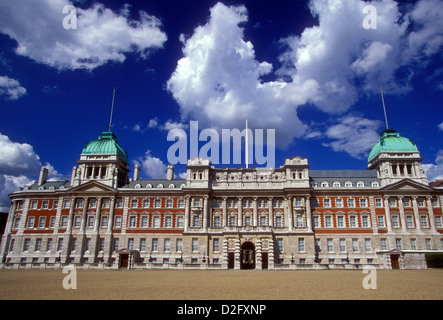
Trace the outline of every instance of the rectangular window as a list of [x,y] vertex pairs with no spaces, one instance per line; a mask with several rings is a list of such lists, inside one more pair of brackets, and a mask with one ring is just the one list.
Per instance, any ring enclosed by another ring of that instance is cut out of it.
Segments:
[[264,226],[263,227],[267,225],[266,220],[266,216],[260,216],[260,226]]
[[152,251],[156,252],[157,250],[158,252],[158,240],[157,238],[153,238],[152,241]]
[[411,239],[411,249],[413,250],[417,250],[416,239]]
[[136,216],[131,216],[129,219],[129,227],[133,228],[136,227],[136,220],[137,220]]
[[34,227],[35,217],[31,216],[28,218],[28,221],[27,228],[32,228]]
[[337,216],[337,227],[341,228],[344,227],[344,217],[342,216]]
[[63,238],[59,238],[58,240],[57,247],[57,251],[62,251],[63,245]]
[[367,199],[360,199],[360,207],[367,207]]
[[234,216],[230,216],[229,219],[229,226],[232,226],[230,227],[236,226],[236,217]]
[[35,251],[40,251],[41,249],[42,240],[41,238],[37,238],[35,244]]
[[359,252],[358,239],[352,239],[352,242],[353,252]]
[[382,238],[381,240],[380,238],[380,244],[381,250],[385,250],[389,249],[387,247],[387,242],[386,238]]
[[38,227],[40,228],[44,228],[46,223],[46,217],[40,217],[39,219],[39,223]]
[[325,227],[332,227],[332,217],[330,216],[325,216]]
[[131,208],[137,208],[138,206],[138,200],[136,199],[132,200],[131,201]]
[[222,227],[219,225],[221,225],[220,221],[220,219],[221,221],[220,216],[215,216],[214,219],[214,228],[218,228]]
[[146,238],[141,238],[140,241],[140,251],[146,251]]
[[399,226],[399,217],[397,215],[393,215],[392,218],[392,227],[394,228],[398,228]]
[[328,208],[331,207],[330,200],[331,199],[323,199],[323,206]]
[[219,245],[220,241],[219,238],[214,238],[213,241],[213,252],[218,252],[219,250]]
[[142,203],[143,207],[144,208],[148,208],[149,206],[149,200],[145,199],[144,199]]
[[198,250],[198,238],[192,238],[192,252],[197,252]]
[[170,252],[170,240],[171,239],[168,238],[164,239],[164,252]]
[[420,216],[421,224],[421,225],[423,228],[427,228],[428,226],[428,221],[427,216]]
[[24,242],[23,250],[24,252],[29,251],[30,243],[30,239],[28,238],[26,238]]
[[366,228],[369,227],[369,217],[367,216],[363,216],[361,217],[362,219],[362,227]]
[[377,218],[378,227],[385,227],[384,216],[380,215],[378,215]]
[[184,226],[184,217],[182,216],[178,216],[177,219],[177,227],[179,228],[183,228]]
[[193,218],[193,227],[199,227],[200,217],[199,215],[194,215]]
[[160,228],[160,217],[158,216],[154,216],[153,219],[153,228]]
[[74,217],[74,226],[75,228],[79,228],[81,224],[81,216],[78,215]]
[[93,215],[89,215],[88,218],[88,228],[93,228],[94,226],[94,221],[95,217]]
[[442,216],[435,216],[436,227],[438,228],[442,228],[443,225],[442,220]]
[[340,252],[346,252],[346,240],[342,238],[341,237],[339,244],[340,242]]
[[329,252],[333,252],[333,239],[327,239],[327,251]]
[[183,199],[179,199],[181,200],[178,200],[178,207],[180,208],[184,208],[185,206],[185,201]]
[[122,218],[121,216],[116,216],[115,219],[115,228],[121,228]]
[[42,202],[42,209],[48,209],[49,205],[49,201],[45,200]]
[[314,226],[315,228],[319,228],[320,226],[320,218],[321,217],[317,216],[312,217],[314,218]]
[[279,238],[277,240],[277,248],[279,253],[282,253],[284,249],[283,243],[283,239]]
[[371,240],[370,238],[366,238],[365,241],[365,250],[366,252],[370,252],[372,251]]
[[161,201],[162,200],[159,199],[155,200],[154,204],[155,206],[155,208],[161,208]]
[[352,207],[351,208],[355,207],[355,199],[348,199],[348,207]]
[[106,216],[102,216],[101,219],[101,226],[102,228],[106,228],[108,224],[108,216],[104,215]]
[[141,219],[141,224],[142,228],[147,228],[148,226],[148,216],[142,216]]
[[166,207],[168,208],[172,208],[173,206],[173,200],[169,199],[167,200],[166,201]]
[[396,246],[397,250],[401,250],[402,248],[401,241],[402,240],[398,238],[394,241],[396,241]]
[[381,208],[379,207],[383,207],[382,199],[378,199],[380,198],[376,199],[375,198],[375,203],[376,207]]
[[299,252],[304,252],[305,250],[305,243],[304,238],[299,238],[298,241]]
[[165,219],[165,227],[168,228],[172,228],[172,217],[170,216],[166,216]]
[[340,207],[339,208],[343,207],[343,200],[341,199],[336,199],[335,204],[336,202],[336,207]]
[[118,238],[114,238],[113,247],[113,251],[118,251],[119,247],[119,240]]
[[38,208],[37,207],[38,202],[36,201],[31,201],[31,208],[29,208],[34,210]]
[[176,251],[178,252],[182,252],[183,250],[183,240],[181,239],[177,239],[176,242]]
[[282,228],[282,217],[278,216],[275,218],[276,226],[276,228]]

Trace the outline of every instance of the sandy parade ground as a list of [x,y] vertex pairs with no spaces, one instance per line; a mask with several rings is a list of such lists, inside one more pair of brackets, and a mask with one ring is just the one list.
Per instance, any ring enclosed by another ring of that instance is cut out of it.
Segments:
[[[377,270],[370,282],[377,289],[365,289],[363,285],[365,277],[369,275],[357,270],[292,271],[221,270],[223,271],[194,270],[76,270],[76,289],[64,289],[63,282],[64,278],[75,274],[70,272],[63,273],[62,269],[7,270],[0,270],[0,300],[63,300],[67,299],[72,300],[131,300],[135,299],[152,300],[280,300],[329,299],[402,300],[408,299],[421,300],[443,300],[443,269],[419,270]],[[72,279],[64,282],[72,285]]]

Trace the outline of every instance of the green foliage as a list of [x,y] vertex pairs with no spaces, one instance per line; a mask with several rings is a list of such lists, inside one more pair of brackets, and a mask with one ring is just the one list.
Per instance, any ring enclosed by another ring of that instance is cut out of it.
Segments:
[[425,256],[426,261],[429,268],[443,268],[443,253],[427,253]]

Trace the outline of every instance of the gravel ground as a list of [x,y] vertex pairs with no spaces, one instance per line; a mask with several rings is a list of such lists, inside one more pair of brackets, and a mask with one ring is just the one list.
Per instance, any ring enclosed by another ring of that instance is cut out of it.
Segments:
[[376,289],[363,289],[363,280],[368,274],[355,270],[297,271],[272,271],[238,270],[208,271],[186,270],[175,271],[169,270],[77,270],[77,289],[63,289],[63,279],[71,274],[63,273],[61,269],[45,270],[31,269],[33,270],[0,270],[0,300],[30,300],[34,299],[61,300],[93,300],[97,299],[114,300],[139,299],[152,300],[261,300],[338,299],[422,299],[443,300],[443,269],[423,270],[376,270]]

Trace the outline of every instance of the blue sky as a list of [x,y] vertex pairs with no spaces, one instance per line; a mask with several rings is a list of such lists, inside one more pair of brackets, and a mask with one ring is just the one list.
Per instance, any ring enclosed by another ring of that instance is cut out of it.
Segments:
[[[389,127],[397,129],[401,135],[413,139],[419,148],[429,179],[443,178],[443,55],[443,2],[436,0],[401,1],[388,0],[367,2],[357,0],[267,1],[236,0],[222,1],[67,1],[0,0],[0,186],[0,207],[7,207],[7,194],[35,179],[41,166],[48,165],[52,179],[68,179],[85,143],[94,139],[107,130],[114,86],[116,90],[113,131],[129,154],[131,170],[135,160],[141,164],[143,178],[162,176],[166,170],[168,149],[173,143],[166,139],[169,129],[180,128],[188,133],[190,121],[198,121],[200,129],[243,129],[246,117],[252,129],[276,129],[276,166],[282,165],[285,158],[297,155],[308,158],[312,169],[365,169],[369,152],[385,126],[379,83],[383,84]],[[364,29],[362,22],[368,16],[362,11],[367,4],[376,8],[376,29]],[[68,4],[76,9],[77,29],[64,29],[63,22],[70,12],[62,10]],[[178,165],[175,172],[182,177],[184,166]],[[217,166],[240,166],[226,163]]]

